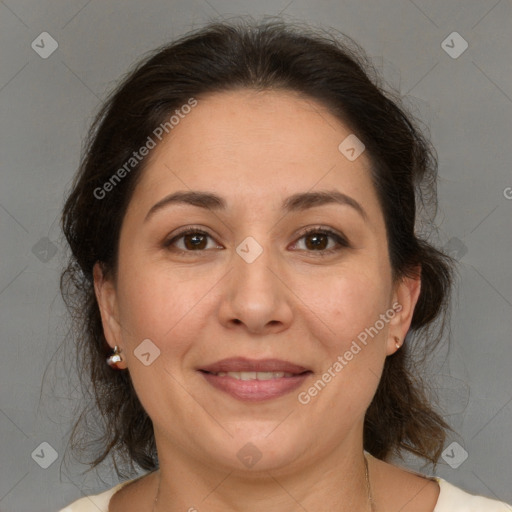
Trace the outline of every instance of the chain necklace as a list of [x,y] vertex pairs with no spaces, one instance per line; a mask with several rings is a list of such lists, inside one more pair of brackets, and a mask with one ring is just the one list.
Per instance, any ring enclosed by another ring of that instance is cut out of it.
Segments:
[[[368,496],[368,501],[370,508],[370,512],[376,512],[376,507],[371,490],[369,474],[369,470],[367,458],[366,454],[362,454],[364,455],[365,471],[365,477]],[[160,480],[159,483],[156,495],[154,501],[152,512],[155,512],[158,499],[160,491]]]
[[368,497],[368,501],[370,506],[370,510],[371,512],[375,512],[376,510],[376,506],[374,501],[372,492],[370,484],[369,471],[369,469],[367,457],[365,453],[363,453],[364,457],[365,467],[365,477],[367,489]]

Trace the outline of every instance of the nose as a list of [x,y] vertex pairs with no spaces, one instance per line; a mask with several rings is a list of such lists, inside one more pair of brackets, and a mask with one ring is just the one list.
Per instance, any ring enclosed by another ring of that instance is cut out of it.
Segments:
[[232,269],[229,273],[224,284],[222,300],[219,312],[221,323],[228,328],[232,329],[237,326],[253,334],[277,333],[287,329],[291,323],[293,316],[291,284],[276,256],[270,250],[265,249],[253,262],[250,258],[245,258],[238,253],[234,254],[232,260]]

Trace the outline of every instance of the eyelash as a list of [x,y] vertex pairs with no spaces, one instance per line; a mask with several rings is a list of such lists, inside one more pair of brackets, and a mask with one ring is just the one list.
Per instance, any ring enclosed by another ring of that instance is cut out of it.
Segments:
[[[305,250],[306,252],[313,253],[317,256],[325,256],[339,251],[350,246],[347,240],[341,235],[330,229],[319,227],[315,227],[313,228],[309,228],[301,233],[297,241],[298,241],[312,234],[321,234],[331,237],[338,245],[337,247],[315,251],[316,250]],[[169,249],[177,241],[188,234],[197,234],[204,235],[212,239],[211,235],[203,230],[195,227],[189,227],[180,232],[168,240],[164,242],[163,247]],[[182,254],[186,254],[206,252],[208,249],[196,250],[185,250],[174,248],[174,251]]]

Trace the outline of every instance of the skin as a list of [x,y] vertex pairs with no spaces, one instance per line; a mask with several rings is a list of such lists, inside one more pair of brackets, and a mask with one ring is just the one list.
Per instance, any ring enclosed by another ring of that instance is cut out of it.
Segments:
[[[139,399],[153,421],[161,469],[123,488],[111,500],[110,511],[151,510],[160,483],[157,511],[195,510],[222,511],[368,510],[362,442],[364,414],[374,396],[386,357],[397,351],[394,337],[404,340],[420,290],[420,279],[392,280],[383,215],[370,176],[370,162],[365,153],[351,162],[337,148],[351,131],[320,104],[291,92],[239,90],[204,97],[151,154],[126,213],[120,235],[117,280],[105,278],[98,264],[94,268],[95,287],[108,344],[122,348],[122,368],[128,368]],[[278,398],[258,403],[244,403],[210,386],[196,368],[236,355],[257,359],[278,358],[300,364],[314,372],[300,389]],[[439,492],[438,483],[370,457],[371,484],[378,510],[433,511]],[[305,406],[297,401],[298,392],[309,389],[361,333],[398,301],[402,308],[356,356]],[[364,208],[366,219],[349,205],[329,204],[283,215],[280,202],[293,193],[334,189],[351,197]],[[216,211],[177,203],[162,209],[145,221],[149,209],[164,197],[179,190],[209,191],[225,197],[228,209]],[[186,237],[165,248],[164,243],[186,226],[196,226],[210,235],[198,251]],[[350,244],[342,247],[332,237],[320,242],[320,251],[301,230],[320,226],[341,233]],[[249,264],[235,250],[250,235],[263,249],[262,255]],[[143,365],[133,352],[148,337],[161,353],[149,366]],[[252,468],[244,467],[236,453],[250,441],[263,456]]]

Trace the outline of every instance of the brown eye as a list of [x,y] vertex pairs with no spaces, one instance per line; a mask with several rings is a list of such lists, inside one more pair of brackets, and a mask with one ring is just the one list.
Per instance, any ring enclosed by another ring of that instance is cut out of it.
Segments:
[[306,241],[306,248],[313,250],[325,250],[329,243],[329,236],[323,233],[314,233],[308,235],[305,237]]
[[[309,252],[327,253],[339,251],[342,248],[349,247],[349,245],[345,238],[333,231],[326,229],[313,228],[304,233],[299,240],[305,240],[305,250]],[[333,245],[329,246],[330,241],[334,242]]]
[[201,233],[196,233],[192,234],[187,234],[182,236],[184,243],[185,247],[190,250],[201,249],[205,249],[206,245],[207,237],[208,236]]
[[[313,228],[303,233],[299,240],[305,240],[305,249],[298,248],[307,252],[314,252],[320,255],[339,251],[343,248],[349,247],[349,244],[343,236],[331,230],[323,228]],[[192,227],[183,231],[164,243],[164,248],[171,248],[176,251],[181,253],[204,252],[212,248],[222,249],[223,247],[218,245],[208,248],[208,241],[213,239],[207,232]]]
[[[209,234],[196,228],[188,228],[164,243],[164,248],[172,248],[179,252],[202,252],[208,250],[208,241],[209,239],[213,240]],[[223,248],[215,244],[214,247]]]

